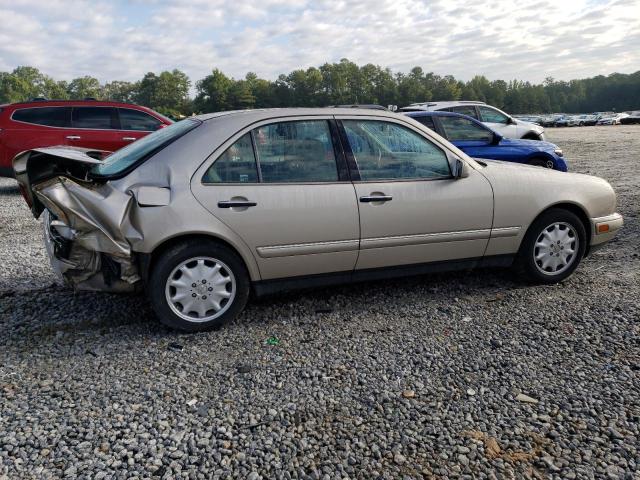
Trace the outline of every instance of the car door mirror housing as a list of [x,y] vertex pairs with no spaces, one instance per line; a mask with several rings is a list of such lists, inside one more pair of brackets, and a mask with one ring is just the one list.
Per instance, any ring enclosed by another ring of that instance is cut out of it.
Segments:
[[496,132],[493,133],[492,145],[498,145],[503,138],[504,137]]
[[468,167],[464,161],[458,158],[456,158],[454,162],[454,167],[453,176],[456,180],[457,179],[468,177],[469,173],[468,171]]

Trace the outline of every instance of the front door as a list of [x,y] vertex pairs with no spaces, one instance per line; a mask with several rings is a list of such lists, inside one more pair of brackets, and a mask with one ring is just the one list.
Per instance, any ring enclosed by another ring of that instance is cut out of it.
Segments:
[[116,140],[119,144],[118,148],[121,148],[165,126],[159,120],[144,112],[130,108],[117,108],[119,120],[119,126],[116,132]]
[[80,106],[73,108],[72,116],[71,129],[66,132],[66,144],[72,146],[106,151],[112,152],[121,148],[122,144],[117,135],[117,118],[116,109],[111,107],[88,107]]
[[512,122],[511,118],[494,108],[487,106],[477,106],[481,117],[480,119],[484,124],[504,137],[517,139],[521,137],[521,132],[519,132],[517,124]]
[[477,158],[500,159],[496,154],[499,154],[501,147],[495,143],[494,133],[490,128],[483,124],[467,118],[456,116],[440,116],[436,119],[439,125],[441,134],[458,148],[471,157]]
[[333,272],[352,272],[357,259],[359,239],[358,207],[353,186],[348,180],[343,158],[337,154],[335,125],[330,118],[322,119],[315,118],[263,124],[250,131],[240,132],[213,162],[204,166],[192,181],[192,189],[197,199],[213,214],[238,234],[251,249],[258,264],[262,279],[310,275]]
[[354,182],[360,208],[361,246],[356,269],[363,269],[464,259],[475,259],[483,256],[490,236],[493,211],[493,196],[491,186],[484,176],[472,168],[468,168],[468,177],[457,179],[453,178],[448,157],[444,147],[410,125],[400,121],[387,119],[345,119],[341,121],[352,158],[352,166],[356,168],[360,178]]

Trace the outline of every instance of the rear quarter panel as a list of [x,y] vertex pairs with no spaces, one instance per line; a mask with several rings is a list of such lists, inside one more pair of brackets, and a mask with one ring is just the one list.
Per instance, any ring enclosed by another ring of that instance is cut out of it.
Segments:
[[234,125],[225,125],[229,129],[224,128],[216,129],[212,121],[204,123],[173,143],[123,178],[112,182],[114,187],[121,191],[129,192],[135,196],[140,186],[155,186],[170,189],[170,200],[168,205],[143,207],[134,202],[133,210],[130,214],[132,232],[144,232],[144,236],[140,238],[130,237],[132,250],[136,252],[151,253],[166,241],[179,237],[193,235],[205,235],[223,240],[234,248],[244,261],[252,280],[260,280],[260,274],[256,261],[249,247],[240,237],[203,207],[193,195],[190,186],[192,175],[223,140],[233,133]]

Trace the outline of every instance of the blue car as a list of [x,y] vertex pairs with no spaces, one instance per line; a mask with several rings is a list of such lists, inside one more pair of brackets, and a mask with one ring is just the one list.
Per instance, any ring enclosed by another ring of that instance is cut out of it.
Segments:
[[548,142],[520,139],[511,139],[505,138],[482,123],[468,116],[456,113],[436,111],[432,112],[424,111],[406,112],[405,114],[434,131],[443,137],[471,157],[476,158],[499,160],[540,166],[565,172],[569,169],[563,158],[562,150],[554,144]]

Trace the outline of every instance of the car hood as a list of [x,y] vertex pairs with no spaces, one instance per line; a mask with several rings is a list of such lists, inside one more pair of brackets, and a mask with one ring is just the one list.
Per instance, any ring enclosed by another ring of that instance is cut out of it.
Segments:
[[501,146],[524,147],[532,150],[539,151],[552,152],[560,147],[552,143],[544,141],[537,140],[519,139],[515,139],[503,137],[500,143]]
[[527,128],[531,130],[539,133],[544,131],[543,127],[535,123],[525,121],[516,119],[514,119],[515,121],[519,126]]

